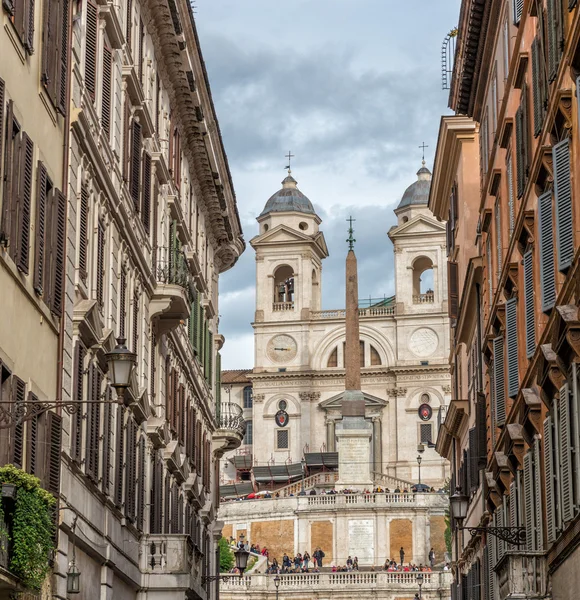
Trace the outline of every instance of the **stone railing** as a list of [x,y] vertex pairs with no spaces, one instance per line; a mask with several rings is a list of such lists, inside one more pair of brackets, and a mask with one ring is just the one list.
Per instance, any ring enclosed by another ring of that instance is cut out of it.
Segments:
[[406,489],[410,490],[414,483],[408,481],[397,477],[382,473],[374,472],[372,474],[374,483],[387,488],[391,488],[396,489],[398,486],[401,490]]
[[[328,486],[333,487],[335,482],[338,480],[338,472],[322,472],[309,476],[304,479],[304,488],[307,490],[316,487]],[[277,490],[281,497],[289,497],[291,494],[296,495],[301,491],[303,482],[299,481]]]
[[413,295],[413,303],[416,304],[430,304],[434,303],[434,293],[424,293],[426,294]]
[[275,312],[288,311],[294,310],[294,303],[292,302],[277,302],[273,303],[273,311]]
[[298,498],[298,509],[307,507],[310,509],[318,507],[327,508],[330,504],[334,507],[358,505],[375,505],[379,506],[416,504],[416,494],[410,493],[373,493],[369,494],[339,494],[312,496],[303,496]]
[[[382,307],[378,306],[376,307],[363,308],[359,309],[359,318],[366,318],[375,317],[394,316],[395,314],[395,306]],[[333,310],[311,311],[310,315],[312,320],[337,319],[344,319],[346,316],[346,311],[342,309]]]
[[[353,593],[359,590],[394,591],[401,590],[405,596],[412,594],[417,590],[416,572],[399,573],[395,572],[383,572],[361,571],[345,573],[314,573],[279,575],[279,592],[284,591],[284,598],[293,593],[302,594],[306,591],[320,593],[334,591],[338,592],[345,588]],[[264,592],[268,595],[276,596],[276,588],[273,575],[253,575],[244,577],[230,579],[226,582],[220,582],[220,597],[226,598],[229,592],[241,597],[245,593],[251,598],[255,592]],[[423,574],[424,578],[422,588],[423,594],[440,590],[448,590],[452,580],[451,572],[429,572]]]

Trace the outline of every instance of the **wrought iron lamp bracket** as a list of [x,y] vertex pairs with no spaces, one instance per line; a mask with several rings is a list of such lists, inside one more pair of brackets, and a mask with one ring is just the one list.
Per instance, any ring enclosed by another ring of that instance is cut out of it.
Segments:
[[205,585],[205,583],[217,581],[222,581],[226,582],[232,579],[240,578],[240,579],[244,576],[235,574],[233,575],[224,575],[202,576],[202,585]]
[[525,527],[464,527],[463,529],[468,530],[472,537],[479,533],[485,533],[498,538],[510,544],[519,546],[525,543],[526,539],[526,531]]

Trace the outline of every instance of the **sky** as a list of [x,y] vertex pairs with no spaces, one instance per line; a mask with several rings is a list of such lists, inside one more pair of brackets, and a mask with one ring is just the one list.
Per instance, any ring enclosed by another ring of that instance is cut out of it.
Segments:
[[[427,166],[432,168],[441,114],[448,114],[448,92],[441,89],[441,45],[447,33],[457,25],[461,0],[234,0],[195,0],[196,23],[231,171],[246,243],[258,233],[256,218],[271,195],[280,189],[289,150],[293,151],[292,174],[319,214],[330,255],[323,263],[322,308],[342,308],[344,303],[344,260],[346,255],[347,217],[353,215],[359,271],[359,296],[376,298],[394,294],[393,249],[386,232],[397,222],[393,212],[407,187],[414,182],[421,163],[423,141]],[[220,276],[219,329],[226,339],[222,352],[222,369],[253,368],[253,330],[251,325],[255,309],[255,255],[250,244],[233,269]]]

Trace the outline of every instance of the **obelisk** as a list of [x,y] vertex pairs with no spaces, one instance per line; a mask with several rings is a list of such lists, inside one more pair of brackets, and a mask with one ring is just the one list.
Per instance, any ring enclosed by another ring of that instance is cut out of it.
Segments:
[[349,249],[346,260],[346,333],[345,356],[345,389],[342,400],[342,420],[338,425],[337,432],[339,456],[339,478],[335,486],[340,489],[344,488],[361,490],[372,487],[370,445],[372,434],[372,424],[365,420],[365,402],[361,387],[359,319],[357,262],[354,247],[353,229],[351,216],[348,241]]

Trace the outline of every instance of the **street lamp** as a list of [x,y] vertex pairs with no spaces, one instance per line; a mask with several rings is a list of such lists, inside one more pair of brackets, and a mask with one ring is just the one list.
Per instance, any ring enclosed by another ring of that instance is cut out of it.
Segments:
[[425,450],[425,446],[422,444],[418,444],[417,449],[418,453],[419,453],[417,457],[418,469],[418,479],[419,487],[421,484],[421,470],[422,454]]
[[105,359],[108,364],[109,368],[110,385],[117,390],[117,397],[119,404],[123,404],[125,392],[130,384],[131,374],[136,363],[137,355],[127,349],[125,344],[126,340],[121,337],[117,339],[117,345],[114,350],[105,355]]
[[416,577],[416,581],[419,587],[419,599],[421,600],[422,598],[422,586],[424,581],[424,577],[423,573],[419,572]]
[[279,588],[281,579],[277,574],[274,578],[274,583],[276,590],[276,600],[278,600],[279,596]]
[[[242,578],[243,574],[246,569],[250,553],[246,550],[243,545],[234,551],[235,563],[236,567],[239,572],[239,577]],[[205,585],[206,582],[212,582],[218,580],[228,581],[229,579],[235,577],[232,575],[223,575],[219,574],[212,576],[206,576],[202,577],[202,585]]]
[[498,538],[510,544],[519,546],[525,543],[526,539],[526,527],[470,527],[472,526],[464,527],[461,526],[467,516],[469,498],[462,492],[461,487],[457,487],[454,494],[450,498],[450,509],[451,517],[458,522],[457,530],[466,530],[473,536],[480,531]]
[[301,490],[299,493],[300,496],[306,495],[304,483],[305,471],[306,462],[304,456],[301,460],[302,473],[301,486]]

